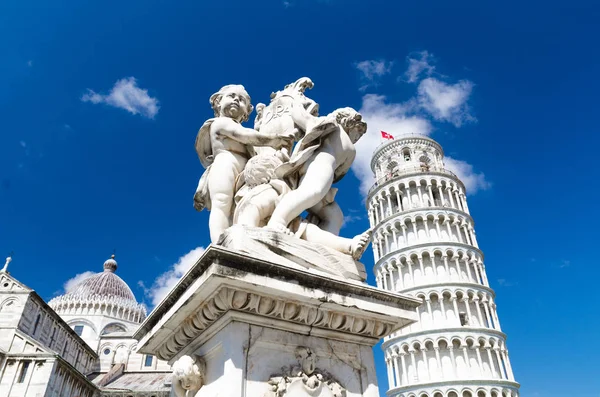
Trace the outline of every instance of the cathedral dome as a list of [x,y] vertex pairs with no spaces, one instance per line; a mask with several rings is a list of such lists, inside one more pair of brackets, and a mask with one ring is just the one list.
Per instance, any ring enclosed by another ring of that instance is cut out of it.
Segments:
[[72,290],[63,296],[68,296],[84,300],[105,297],[113,297],[125,299],[137,303],[134,295],[129,287],[115,272],[117,267],[117,263],[113,256],[104,263],[104,271],[91,276],[82,281]]
[[74,288],[64,295],[59,296],[51,300],[48,304],[59,314],[73,314],[85,310],[86,314],[101,313],[107,313],[114,317],[129,321],[140,322],[146,317],[146,308],[137,302],[133,293],[125,281],[115,274],[117,263],[113,254],[110,259],[104,262],[104,271],[93,275],[79,282]]

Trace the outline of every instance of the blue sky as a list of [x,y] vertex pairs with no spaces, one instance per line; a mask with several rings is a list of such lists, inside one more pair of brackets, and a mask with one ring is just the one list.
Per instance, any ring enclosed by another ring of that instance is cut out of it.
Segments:
[[[66,281],[86,271],[100,271],[104,260],[116,249],[120,276],[127,280],[139,299],[151,306],[158,292],[169,286],[208,242],[207,213],[196,213],[191,200],[202,170],[193,148],[196,131],[212,113],[207,98],[225,83],[244,83],[255,103],[268,101],[269,94],[302,76],[311,76],[316,86],[310,93],[325,113],[343,105],[361,109],[371,126],[354,169],[341,183],[340,205],[350,216],[343,233],[351,236],[369,227],[358,191],[370,184],[364,166],[377,142],[376,131],[428,133],[442,144],[456,171],[469,180],[469,203],[504,330],[507,334],[512,364],[524,396],[596,396],[599,385],[595,355],[587,345],[599,337],[596,237],[593,221],[599,218],[597,170],[600,51],[598,47],[600,7],[592,2],[411,2],[339,0],[267,0],[260,2],[139,1],[99,2],[4,0],[0,5],[0,251],[15,252],[11,273],[49,299],[61,291]],[[388,389],[380,349],[375,348],[381,389]],[[374,265],[370,249],[363,258],[368,270]]]

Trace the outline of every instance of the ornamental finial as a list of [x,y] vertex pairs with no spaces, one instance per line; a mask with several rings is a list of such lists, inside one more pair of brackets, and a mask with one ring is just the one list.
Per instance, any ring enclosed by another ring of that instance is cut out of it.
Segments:
[[117,263],[115,259],[115,254],[116,250],[113,250],[113,254],[111,254],[111,258],[106,261],[105,262],[103,267],[105,272],[115,272],[117,268]]
[[9,264],[12,260],[12,256],[13,254],[12,251],[6,259],[4,266],[0,271],[6,273],[8,273],[7,269]]

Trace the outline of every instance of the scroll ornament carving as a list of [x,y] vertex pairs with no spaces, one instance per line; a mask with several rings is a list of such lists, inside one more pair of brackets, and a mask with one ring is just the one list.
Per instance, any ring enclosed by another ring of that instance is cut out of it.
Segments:
[[300,346],[296,350],[295,354],[298,361],[297,365],[284,366],[279,374],[274,375],[268,380],[269,390],[264,397],[304,397],[308,396],[323,397],[346,397],[346,389],[327,371],[316,368],[316,356],[308,347]]
[[381,338],[390,333],[395,324],[386,322],[338,312],[320,307],[276,297],[232,289],[225,287],[199,307],[196,313],[188,317],[166,342],[157,354],[161,360],[169,360],[191,340],[195,338],[213,323],[230,310],[257,314],[262,316],[284,320],[320,328],[357,334],[373,338]]
[[172,386],[173,393],[177,397],[194,397],[204,384],[204,380],[206,368],[205,362],[201,357],[197,356],[194,358],[186,355],[177,360],[173,365]]

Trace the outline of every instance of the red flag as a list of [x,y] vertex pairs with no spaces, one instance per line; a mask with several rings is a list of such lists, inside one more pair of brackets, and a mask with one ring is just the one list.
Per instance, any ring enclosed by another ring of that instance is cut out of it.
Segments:
[[395,138],[390,134],[386,132],[382,131],[381,131],[382,138],[392,140]]

